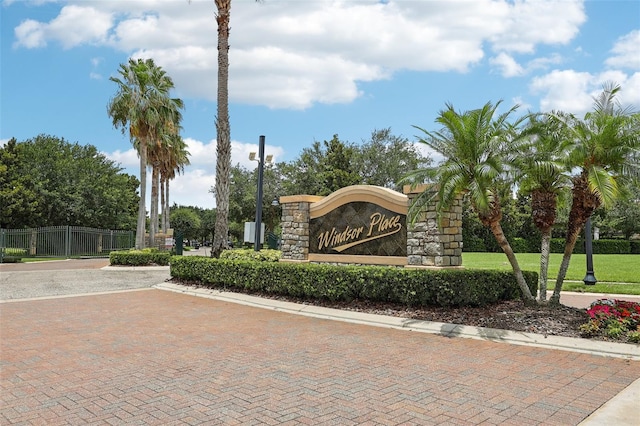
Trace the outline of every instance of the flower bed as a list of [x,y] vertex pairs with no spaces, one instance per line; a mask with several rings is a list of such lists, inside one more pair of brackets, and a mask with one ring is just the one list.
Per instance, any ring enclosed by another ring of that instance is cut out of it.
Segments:
[[580,327],[580,333],[585,337],[592,337],[596,335],[603,335],[613,340],[626,341],[633,343],[640,343],[640,303],[633,302],[615,299],[599,299],[591,304],[587,311],[591,319]]

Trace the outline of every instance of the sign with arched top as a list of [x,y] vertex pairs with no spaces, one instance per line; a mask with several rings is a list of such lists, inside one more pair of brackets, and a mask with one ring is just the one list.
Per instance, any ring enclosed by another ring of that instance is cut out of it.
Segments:
[[364,185],[356,185],[340,189],[328,196],[294,195],[281,197],[282,213],[282,261],[293,261],[347,264],[370,264],[404,266],[461,266],[462,240],[461,227],[462,211],[461,202],[455,201],[452,211],[444,213],[440,225],[436,221],[435,205],[426,206],[415,223],[407,223],[407,214],[411,199],[423,191],[430,190],[427,186],[412,188],[407,187],[404,194],[383,187]]
[[310,260],[331,260],[340,259],[336,256],[375,256],[396,257],[399,259],[386,259],[391,263],[406,263],[407,249],[406,243],[407,235],[406,217],[408,200],[407,196],[382,187],[358,185],[344,188],[317,202],[310,205],[309,239],[309,252]]

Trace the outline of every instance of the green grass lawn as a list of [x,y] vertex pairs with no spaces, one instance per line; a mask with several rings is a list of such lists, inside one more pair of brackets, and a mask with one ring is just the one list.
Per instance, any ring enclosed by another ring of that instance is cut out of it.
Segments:
[[40,257],[42,258],[36,257],[24,257],[26,258],[22,258],[22,262],[28,263],[29,262],[39,262],[43,261],[62,260],[66,260],[66,258],[58,257]]
[[[593,255],[594,272],[598,282],[595,286],[585,286],[582,281],[586,272],[586,254],[573,254],[562,290],[606,293],[629,294],[640,295],[640,255],[621,255],[599,254]],[[503,253],[463,253],[463,264],[465,268],[488,269],[501,269],[510,270],[511,268],[506,257]],[[535,253],[520,253],[516,255],[521,269],[539,272],[539,265],[540,255]],[[549,273],[549,286],[552,290],[562,258],[562,254],[553,253],[550,258]]]

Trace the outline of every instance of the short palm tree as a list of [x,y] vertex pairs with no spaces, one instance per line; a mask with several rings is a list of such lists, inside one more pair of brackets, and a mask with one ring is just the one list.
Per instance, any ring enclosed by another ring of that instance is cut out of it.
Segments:
[[514,253],[501,227],[502,212],[499,193],[503,182],[505,166],[508,162],[507,148],[519,138],[517,128],[524,118],[511,125],[508,121],[509,117],[518,107],[514,107],[499,116],[496,111],[502,102],[494,104],[489,102],[479,109],[459,113],[450,105],[439,113],[436,122],[444,127],[438,132],[430,132],[417,126],[427,136],[418,140],[444,157],[440,164],[434,167],[419,169],[408,175],[405,179],[412,182],[437,182],[437,190],[435,194],[426,191],[419,195],[410,210],[410,215],[414,216],[421,206],[435,199],[438,214],[451,207],[454,200],[463,195],[468,196],[483,225],[489,227],[497,241],[509,260],[525,303],[534,304],[535,300],[524,278]]
[[515,159],[515,174],[522,192],[531,194],[532,219],[536,227],[540,230],[542,237],[541,245],[540,268],[538,288],[538,296],[541,303],[546,301],[548,270],[552,229],[556,219],[558,196],[569,187],[570,183],[566,161],[570,142],[564,137],[558,122],[548,116],[532,115],[526,132],[530,135],[522,144]]
[[117,93],[108,103],[107,111],[112,120],[114,127],[121,128],[123,133],[128,130],[132,143],[136,146],[140,160],[140,195],[136,233],[136,248],[144,248],[145,244],[146,212],[146,173],[148,154],[148,147],[152,145],[159,139],[169,120],[166,107],[170,90],[173,86],[173,82],[160,67],[156,66],[152,59],[130,59],[127,64],[121,64],[119,70],[120,77],[110,77],[110,80],[117,84]]
[[562,123],[569,139],[573,145],[568,158],[569,164],[578,172],[572,179],[572,203],[568,223],[564,254],[550,302],[559,303],[560,294],[572,253],[578,237],[594,210],[602,205],[606,207],[611,205],[619,195],[619,185],[626,180],[637,181],[640,177],[640,165],[635,159],[640,148],[640,115],[622,107],[615,97],[622,88],[612,83],[606,83],[601,94],[594,101],[593,110],[585,115],[583,121],[567,114],[551,114]]

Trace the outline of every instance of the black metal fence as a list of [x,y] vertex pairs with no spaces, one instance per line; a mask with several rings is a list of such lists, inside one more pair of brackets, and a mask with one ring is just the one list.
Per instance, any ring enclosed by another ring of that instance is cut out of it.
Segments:
[[111,230],[69,226],[48,227],[25,229],[0,229],[0,250],[6,255],[14,254],[23,257],[61,257],[65,258],[84,257],[107,257],[111,251],[131,249],[135,244],[135,232],[131,231]]

